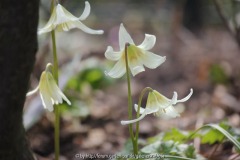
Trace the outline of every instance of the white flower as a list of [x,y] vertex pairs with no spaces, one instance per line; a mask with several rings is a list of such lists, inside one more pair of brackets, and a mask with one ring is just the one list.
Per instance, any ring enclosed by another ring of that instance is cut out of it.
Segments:
[[85,4],[85,8],[82,15],[79,18],[74,16],[69,12],[62,6],[59,3],[58,5],[54,7],[52,14],[48,22],[43,28],[39,29],[38,34],[49,32],[55,29],[60,32],[67,31],[68,31],[73,28],[77,28],[76,27],[87,33],[92,34],[103,34],[104,31],[102,30],[93,30],[84,25],[81,21],[85,20],[88,16],[90,13],[90,6],[89,2],[86,1]]
[[63,102],[62,99],[64,99],[70,106],[71,104],[71,103],[67,98],[62,92],[57,85],[52,75],[49,71],[44,71],[41,75],[40,81],[38,86],[37,87],[37,88],[30,92],[28,92],[26,96],[29,96],[37,92],[39,88],[40,92],[40,95],[44,108],[50,110],[48,111],[53,111],[53,106],[54,104],[58,104]]
[[[173,98],[171,99],[169,99],[164,96],[158,92],[154,90],[155,91],[149,92],[149,93],[147,101],[147,104],[145,109],[141,107],[140,108],[140,112],[139,112],[141,115],[138,119],[126,121],[121,121],[121,124],[125,125],[126,124],[134,123],[142,119],[148,114],[155,113],[153,114],[158,116],[161,114],[165,114],[173,118],[180,117],[179,113],[176,110],[173,106],[174,105],[179,102],[184,102],[188,100],[191,96],[193,94],[193,90],[191,88],[189,95],[184,98],[180,100],[177,100],[177,92],[174,92]],[[138,106],[136,103],[135,106],[134,106],[137,113],[138,107]]]
[[157,67],[161,64],[166,60],[166,57],[163,57],[155,54],[149,51],[147,51],[154,47],[156,41],[156,37],[153,35],[145,34],[145,38],[141,45],[137,46],[134,43],[132,39],[124,27],[122,23],[120,26],[119,33],[119,39],[120,51],[116,52],[115,52],[111,46],[108,46],[108,47],[105,53],[105,57],[110,60],[114,61],[118,61],[109,73],[105,73],[108,75],[112,77],[113,78],[119,78],[124,75],[126,71],[125,60],[125,45],[127,41],[130,44],[127,48],[128,61],[129,67],[133,75],[134,76],[139,73],[145,70],[143,65],[144,65],[149,68],[153,69]]

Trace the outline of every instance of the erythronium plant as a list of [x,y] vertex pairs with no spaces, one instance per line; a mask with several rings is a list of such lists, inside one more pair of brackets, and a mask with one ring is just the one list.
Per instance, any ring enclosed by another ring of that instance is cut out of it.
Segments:
[[[145,66],[151,69],[154,69],[163,63],[167,58],[155,54],[149,51],[155,44],[157,38],[153,35],[145,34],[145,38],[141,45],[136,46],[124,27],[121,23],[119,31],[119,39],[120,51],[115,52],[111,46],[108,47],[105,53],[106,58],[113,61],[118,61],[109,73],[105,72],[105,74],[113,78],[118,78],[122,77],[127,72],[128,92],[129,121],[122,121],[121,124],[129,124],[129,129],[131,140],[133,145],[133,149],[134,155],[138,155],[138,143],[139,121],[142,119],[148,114],[154,113],[156,115],[164,114],[168,115],[173,118],[180,116],[173,106],[174,105],[179,102],[183,102],[189,99],[193,92],[192,88],[189,95],[181,100],[177,100],[177,92],[174,92],[173,98],[171,100],[162,95],[156,91],[155,91],[150,88],[145,88],[142,92],[139,101],[138,105],[135,105],[135,109],[137,112],[137,119],[132,120],[132,107],[131,92],[130,79],[129,68],[133,76],[134,76],[141,72],[145,71],[144,66]],[[145,91],[149,90],[150,92],[148,97],[147,106],[145,109],[140,107],[142,98]],[[136,130],[136,134],[134,137],[132,126],[133,122],[137,122]]]
[[[104,30],[93,30],[84,25],[81,21],[85,20],[88,16],[90,12],[90,4],[87,2],[85,2],[85,8],[82,15],[79,17],[75,17],[62,6],[61,6],[57,1],[58,5],[54,7],[54,4],[55,0],[51,0],[51,16],[48,22],[43,28],[39,29],[38,34],[47,33],[47,32],[51,32],[52,37],[53,53],[54,63],[54,67],[52,67],[53,72],[53,76],[49,73],[43,73],[42,77],[46,78],[46,79],[51,81],[50,86],[51,86],[55,85],[54,86],[53,88],[49,88],[54,89],[58,88],[58,63],[56,46],[55,35],[55,29],[60,32],[64,31],[68,31],[73,28],[78,28],[87,33],[92,34],[103,34]],[[65,96],[58,91],[59,92],[53,91],[48,91],[46,86],[49,86],[46,82],[41,82],[43,83],[39,86],[41,95],[45,95],[44,97],[42,96],[43,102],[45,103],[43,103],[49,110],[53,110],[52,103],[50,103],[49,99],[52,99],[56,105],[54,105],[55,119],[55,160],[59,160],[59,152],[60,148],[59,143],[59,122],[60,116],[58,103],[62,102],[59,96],[59,95],[70,104],[70,103]],[[44,85],[45,87],[46,88],[42,89],[41,85]],[[53,83],[53,78],[54,76],[55,83]],[[43,94],[41,90],[45,93],[47,92],[47,94]]]
[[149,68],[154,69],[160,65],[166,60],[165,56],[163,57],[155,54],[149,51],[148,50],[152,49],[155,44],[157,38],[153,35],[147,34],[145,34],[145,38],[141,45],[136,46],[133,41],[131,37],[126,30],[123,25],[123,24],[120,25],[119,34],[119,41],[120,51],[116,52],[115,52],[111,46],[108,46],[108,47],[105,53],[106,58],[113,61],[118,61],[115,65],[110,72],[106,73],[109,76],[113,78],[119,78],[123,76],[126,72],[126,61],[125,54],[126,50],[125,45],[128,42],[127,53],[128,64],[133,76],[134,76],[143,71],[145,71],[144,66],[144,65]]
[[177,92],[174,92],[172,99],[169,99],[164,96],[155,90],[150,91],[148,96],[146,108],[138,107],[138,105],[136,103],[135,106],[134,105],[136,112],[140,112],[138,113],[142,115],[140,117],[134,120],[126,121],[121,121],[121,124],[125,125],[126,124],[134,123],[141,120],[142,119],[148,114],[154,113],[156,116],[161,116],[159,115],[164,114],[172,118],[180,117],[180,115],[177,111],[173,106],[174,105],[180,102],[184,102],[188,100],[191,96],[193,94],[193,90],[191,88],[189,95],[184,98],[180,100],[177,100],[178,94],[177,96]]
[[[127,74],[128,90],[128,96],[129,118],[130,122],[132,119],[132,107],[131,92],[130,79],[129,68],[131,72],[133,76],[134,76],[141,72],[145,71],[144,66],[144,65],[149,68],[153,69],[157,67],[163,63],[166,59],[166,57],[163,57],[155,54],[149,51],[147,51],[154,47],[156,41],[156,37],[153,35],[145,34],[145,38],[141,45],[136,46],[129,34],[127,32],[123,25],[123,24],[120,25],[119,34],[119,40],[120,50],[121,51],[115,52],[111,46],[108,46],[107,51],[106,49],[105,55],[107,59],[115,61],[118,61],[109,73],[105,72],[106,74],[107,75],[113,78],[118,78],[122,77],[125,73]],[[134,154],[137,155],[138,151],[137,139],[138,138],[134,137],[132,126],[132,123],[129,123],[129,130],[133,146]]]
[[53,107],[54,104],[60,104],[64,101],[61,99],[63,99],[70,105],[72,104],[62,92],[57,85],[55,80],[53,76],[49,70],[49,68],[53,68],[52,64],[48,63],[50,64],[47,64],[46,69],[44,72],[42,72],[40,79],[39,84],[37,87],[37,88],[30,92],[28,92],[26,96],[29,96],[35,93],[39,90],[40,90],[40,95],[44,108],[50,110],[48,111],[52,111],[54,110]]
[[73,28],[78,28],[87,33],[92,34],[102,34],[105,32],[102,30],[93,30],[84,25],[81,21],[85,20],[88,16],[90,14],[90,10],[91,10],[89,2],[86,1],[85,4],[85,8],[82,15],[80,17],[76,17],[74,16],[69,12],[61,5],[59,4],[56,6],[55,6],[53,10],[50,18],[48,22],[43,28],[39,29],[38,34],[49,32],[55,29],[60,32],[67,31],[68,31]]

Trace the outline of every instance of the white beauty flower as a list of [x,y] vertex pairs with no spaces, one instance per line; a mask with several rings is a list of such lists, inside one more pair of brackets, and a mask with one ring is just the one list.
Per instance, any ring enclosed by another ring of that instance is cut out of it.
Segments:
[[[121,121],[121,124],[125,125],[126,124],[134,123],[142,119],[148,114],[155,113],[153,114],[158,116],[161,114],[165,114],[173,118],[180,117],[179,112],[178,114],[177,110],[172,106],[179,102],[184,102],[188,100],[191,96],[193,94],[193,90],[191,88],[189,95],[184,98],[180,100],[177,100],[177,92],[174,92],[173,98],[171,99],[169,99],[164,96],[155,90],[151,92],[150,91],[148,96],[146,108],[144,108],[140,107],[140,112],[141,116],[138,119],[126,121]],[[136,103],[135,106],[134,106],[137,113],[138,107],[138,106]]]
[[145,34],[145,38],[141,45],[136,46],[133,41],[132,39],[124,27],[122,23],[120,26],[119,33],[119,39],[120,51],[116,52],[115,52],[111,46],[108,46],[108,47],[105,53],[105,57],[110,60],[114,61],[118,61],[109,73],[105,73],[108,75],[112,77],[113,78],[119,78],[124,75],[126,71],[125,56],[125,45],[128,41],[129,44],[127,48],[127,55],[129,67],[133,75],[134,76],[141,72],[145,70],[143,65],[144,65],[149,68],[154,69],[164,62],[167,58],[155,54],[149,51],[147,51],[154,47],[156,41],[156,37],[153,35]]
[[37,87],[37,88],[30,92],[28,92],[26,96],[29,96],[37,92],[39,88],[40,92],[40,95],[44,108],[50,110],[48,111],[53,111],[54,108],[53,107],[54,104],[58,104],[63,102],[62,99],[64,99],[70,106],[71,104],[71,103],[67,98],[62,92],[57,85],[54,79],[54,78],[50,72],[46,70],[41,75],[40,81],[38,86]]
[[79,17],[75,17],[62,6],[59,4],[56,6],[54,8],[50,18],[47,24],[42,28],[38,30],[38,34],[49,32],[55,29],[60,32],[67,31],[68,31],[73,28],[78,28],[87,33],[92,34],[103,34],[104,31],[102,30],[93,30],[84,25],[81,21],[85,20],[88,16],[90,13],[90,6],[89,2],[86,1],[85,4],[85,8],[82,15]]

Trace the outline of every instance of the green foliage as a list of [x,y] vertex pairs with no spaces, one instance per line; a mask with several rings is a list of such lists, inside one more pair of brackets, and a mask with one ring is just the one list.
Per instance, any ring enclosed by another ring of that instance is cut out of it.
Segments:
[[185,131],[182,131],[176,128],[172,128],[167,132],[166,132],[163,139],[166,141],[171,140],[175,141],[175,142],[184,140],[185,139],[189,136],[189,132]]
[[227,76],[224,70],[220,65],[216,64],[212,64],[210,68],[210,79],[212,83],[217,84],[227,84],[228,82],[229,81]]
[[[211,135],[211,136],[214,135],[216,136],[217,134],[218,136],[222,134],[236,146],[237,153],[238,152],[240,152],[240,142],[230,134],[233,134],[227,131],[219,125],[217,124],[208,124],[206,125],[205,125],[194,131],[184,142],[188,141],[190,138],[200,130],[208,128],[210,128],[214,130],[218,130],[220,132],[212,132]],[[227,125],[226,121],[223,121],[221,125],[224,127],[225,127],[229,128],[228,123]],[[211,143],[213,142],[212,139],[214,137],[208,137],[206,141],[206,142]],[[215,141],[219,140],[215,138],[214,138]],[[208,133],[212,131],[212,130],[208,130],[210,131]],[[221,142],[221,141],[224,139],[220,140],[220,144]],[[205,134],[204,137],[206,136]],[[208,134],[207,136],[209,136]]]
[[76,101],[73,101],[72,105],[70,107],[69,105],[65,103],[61,104],[60,108],[60,112],[62,113],[71,115],[73,117],[85,117],[89,115],[90,113],[89,107],[82,101],[78,100],[74,100]]
[[[156,154],[160,156],[160,155],[165,156],[164,160],[176,160],[180,159],[189,160],[198,158],[204,158],[200,155],[196,154],[196,152],[194,147],[191,143],[190,145],[184,144],[178,144],[178,142],[175,142],[171,140],[169,141],[164,141],[158,140],[154,142],[146,144],[145,145],[139,152],[139,156],[144,155],[156,155]],[[124,148],[122,151],[117,153],[118,156],[123,155],[121,156],[125,156],[127,155],[131,156],[133,152],[133,148],[131,140],[129,139],[130,140],[126,141]],[[123,158],[117,158],[119,159],[114,159],[117,160],[123,160]],[[159,138],[159,134],[158,136],[154,137],[154,139]],[[141,141],[139,141],[139,143],[144,144],[141,139]],[[145,160],[140,157],[139,160]],[[130,158],[129,160],[134,160]],[[157,158],[158,160],[160,159],[158,158]]]
[[[183,159],[187,160],[198,159],[204,160],[202,159],[206,159],[197,153],[193,145],[194,144],[185,144],[183,143],[193,138],[198,137],[202,138],[202,143],[212,144],[217,142],[221,143],[224,139],[231,141],[236,147],[237,152],[239,152],[240,144],[239,142],[240,138],[240,129],[229,126],[231,125],[225,120],[224,120],[218,124],[211,124],[205,125],[198,129],[194,131],[185,131],[174,128],[169,129],[169,131],[161,133],[153,137],[148,138],[146,143],[141,140],[142,148],[139,152],[139,155],[152,155],[156,154],[165,156],[164,160],[174,160]],[[116,153],[119,155],[132,155],[133,151],[131,140],[128,140],[126,143],[124,148],[122,152]],[[198,130],[202,130],[201,134],[197,134]],[[116,160],[122,160],[121,158]],[[137,158],[140,160],[142,158]]]
[[[68,114],[74,117],[84,117],[88,116],[90,112],[88,107],[92,97],[91,97],[94,90],[96,90],[101,89],[111,84],[115,81],[104,74],[104,70],[100,68],[87,68],[77,75],[71,78],[68,83],[65,89],[67,97],[69,98],[72,103],[72,105],[70,106],[63,103],[60,108],[61,113]],[[73,94],[68,94],[68,93],[72,93]]]
[[139,154],[150,154],[157,153],[160,155],[165,155],[165,156],[164,160],[184,159],[188,158],[193,159],[200,158],[201,156],[196,154],[196,152],[194,147],[191,143],[190,145],[184,144],[178,144],[178,142],[175,142],[172,140],[168,141],[157,141],[142,148],[139,152]]
[[[172,140],[176,142],[179,142],[184,140],[191,135],[194,131],[186,131],[180,130],[176,128],[171,128],[170,130],[164,133],[163,138],[164,141]],[[200,137],[202,135],[198,134],[195,134],[192,138],[192,139],[196,137]]]
[[67,86],[67,88],[73,89],[73,90],[77,91],[82,92],[83,86],[87,84],[94,90],[96,89],[100,89],[108,85],[113,83],[113,80],[104,75],[104,70],[100,68],[89,68],[84,70],[81,73],[75,77],[71,78]]

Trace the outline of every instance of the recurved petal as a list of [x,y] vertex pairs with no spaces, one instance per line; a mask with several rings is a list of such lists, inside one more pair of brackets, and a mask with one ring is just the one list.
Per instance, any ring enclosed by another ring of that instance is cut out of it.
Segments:
[[64,12],[65,16],[65,18],[66,16],[68,20],[73,21],[79,20],[80,16],[79,18],[73,15],[62,6],[59,4],[60,5],[63,12],[62,15]]
[[[140,107],[140,109],[139,113],[142,114],[146,111],[145,110],[144,108]],[[138,105],[136,103],[134,106],[136,113],[138,110]]]
[[154,35],[146,34],[145,33],[145,38],[141,45],[137,46],[140,48],[144,50],[148,50],[152,49],[155,44],[156,40],[156,37]]
[[134,76],[141,72],[145,71],[144,67],[137,55],[133,49],[133,47],[132,47],[133,45],[129,45],[131,46],[127,47],[128,63],[130,69],[133,75]]
[[43,28],[39,29],[38,30],[38,34],[46,33],[52,31],[54,29],[55,29],[56,24],[55,26],[54,23],[55,22],[57,18],[56,12],[56,8],[55,6],[52,14],[49,20],[45,26]]
[[73,24],[78,28],[87,33],[92,34],[102,34],[105,32],[102,30],[93,30],[84,25],[82,22],[78,21],[72,21]]
[[121,121],[121,124],[124,125],[134,123],[141,120],[146,116],[146,112],[145,112],[138,118],[133,120],[125,121]]
[[115,52],[114,52],[112,47],[110,46],[109,45],[105,53],[105,57],[110,60],[115,61],[119,60],[122,56],[124,54],[123,51]]
[[184,102],[188,100],[191,96],[193,93],[193,89],[191,87],[190,92],[191,93],[187,94],[189,95],[184,98],[180,100],[177,100],[177,104],[179,102]]
[[109,73],[106,73],[107,75],[113,78],[119,78],[123,76],[126,72],[126,69],[124,55],[115,65]]
[[155,69],[156,68],[164,62],[165,62],[166,58],[165,56],[163,57],[153,53],[152,52],[143,50],[135,46],[133,46],[133,48],[141,61],[145,66],[151,69]]
[[89,3],[87,0],[85,3],[85,8],[82,15],[79,17],[79,20],[84,20],[89,16],[91,8]]
[[[177,102],[177,95],[178,97],[177,92],[174,92],[174,94],[171,100],[169,99],[165,101],[159,102],[161,101],[158,101],[158,105],[159,105],[161,109],[165,109],[171,106],[176,104]],[[164,97],[163,94],[162,96]],[[166,96],[165,98],[167,99]]]
[[38,91],[39,87],[39,84],[35,89],[27,93],[26,96],[28,96],[32,95]]
[[119,40],[120,50],[123,50],[125,46],[126,42],[128,42],[132,44],[134,44],[134,43],[131,37],[128,33],[123,25],[123,24],[120,25],[119,34]]

